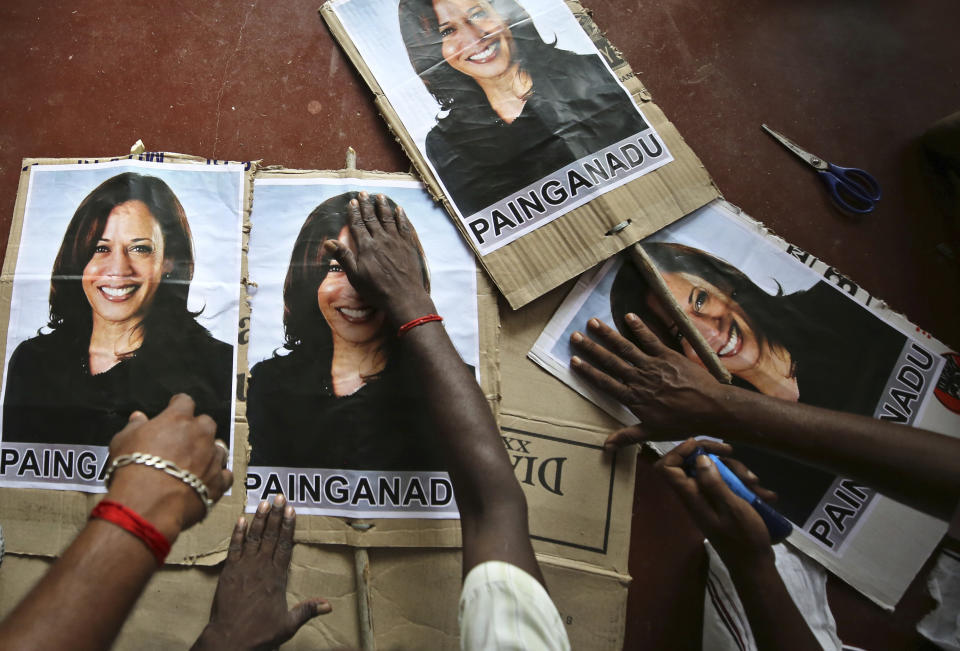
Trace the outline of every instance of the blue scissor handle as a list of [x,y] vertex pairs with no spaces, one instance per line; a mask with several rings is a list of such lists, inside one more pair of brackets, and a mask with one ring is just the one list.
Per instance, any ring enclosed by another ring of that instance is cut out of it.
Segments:
[[818,173],[827,187],[830,195],[835,204],[843,210],[853,213],[862,214],[871,212],[875,207],[876,202],[881,198],[881,187],[874,177],[864,170],[857,168],[845,168],[828,162],[828,168]]

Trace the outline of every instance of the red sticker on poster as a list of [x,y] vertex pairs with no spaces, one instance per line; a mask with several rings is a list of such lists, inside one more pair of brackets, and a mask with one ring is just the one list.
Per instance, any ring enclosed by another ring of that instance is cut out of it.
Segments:
[[960,413],[960,354],[950,352],[942,354],[946,358],[946,363],[937,383],[934,393],[938,400],[947,408],[956,413]]

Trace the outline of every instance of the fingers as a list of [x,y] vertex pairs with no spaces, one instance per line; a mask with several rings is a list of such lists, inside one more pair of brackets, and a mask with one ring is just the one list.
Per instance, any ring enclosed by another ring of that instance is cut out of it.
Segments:
[[279,494],[274,497],[272,506],[269,510],[263,530],[260,546],[260,551],[272,557],[273,556],[280,533],[282,522],[284,518],[284,508],[286,505],[285,495]]
[[227,563],[236,562],[242,556],[243,546],[246,528],[246,518],[240,517],[237,522],[232,533],[228,549]]
[[766,502],[771,502],[776,501],[777,497],[776,493],[764,487],[760,484],[760,479],[745,465],[737,459],[723,456],[722,460],[725,465],[740,478],[744,485],[762,500]]
[[630,397],[630,392],[626,385],[618,380],[597,369],[587,362],[577,356],[573,356],[570,362],[573,369],[587,380],[591,384],[620,402],[624,403],[628,401]]
[[348,278],[354,277],[357,271],[357,266],[356,257],[350,249],[337,240],[328,240],[324,242],[323,247],[326,253],[332,258],[336,260],[344,269],[347,274]]
[[625,360],[634,365],[641,365],[647,361],[645,354],[631,342],[597,318],[590,318],[587,323],[588,329],[599,338],[602,346],[620,358]]
[[583,356],[594,366],[604,371],[608,374],[618,379],[626,379],[634,369],[633,365],[577,331],[571,335],[571,342]]
[[278,643],[282,643],[288,640],[308,621],[316,616],[326,614],[332,611],[332,607],[326,599],[320,598],[313,598],[304,601],[296,605],[286,614],[284,624],[284,630],[280,638],[275,641]]
[[396,214],[396,226],[398,231],[402,236],[407,237],[414,231],[406,215],[405,211],[402,207],[398,206]]
[[252,522],[247,532],[243,550],[244,555],[256,553],[259,550],[263,533],[271,506],[268,501],[262,501],[258,506]]
[[648,440],[645,430],[638,424],[628,427],[619,429],[610,434],[605,441],[603,446],[606,451],[614,451],[622,447],[635,443],[641,443]]
[[375,207],[374,202],[366,191],[359,191],[357,199],[359,206],[362,222],[372,237],[382,231],[382,226]]
[[165,411],[185,414],[191,416],[194,414],[195,408],[195,402],[190,396],[184,393],[180,393],[172,396]]
[[682,470],[683,461],[698,447],[702,447],[708,452],[722,456],[728,455],[732,453],[732,447],[728,444],[708,439],[699,439],[690,438],[675,447],[662,457],[658,464],[677,467]]
[[[357,199],[351,199],[347,207],[350,227],[350,231],[358,250],[363,250],[364,246],[369,246],[372,240],[371,236],[366,223],[363,217],[360,201]],[[343,262],[339,257],[337,258],[341,263]]]
[[611,433],[604,442],[604,450],[611,452],[623,447],[635,443],[639,444],[652,441],[667,441],[676,439],[677,435],[676,431],[672,431],[663,430],[638,423],[638,424],[619,429]]
[[295,527],[295,510],[289,503],[285,508],[273,558],[274,563],[277,567],[285,572],[288,568],[292,552]]
[[667,349],[663,343],[643,322],[635,313],[628,313],[625,318],[626,322],[639,346],[643,352],[653,355],[659,355]]
[[[223,469],[220,473],[219,478],[221,485],[220,491],[216,498],[217,500],[225,494],[232,486],[234,478],[233,472],[227,469]],[[212,500],[213,496],[211,496]]]
[[143,411],[136,410],[130,414],[128,420],[128,424],[132,424],[136,425],[147,421],[148,419],[147,415]]
[[721,512],[728,511],[735,500],[739,499],[725,483],[712,460],[706,455],[702,455],[696,458],[696,480],[701,492],[714,509]]

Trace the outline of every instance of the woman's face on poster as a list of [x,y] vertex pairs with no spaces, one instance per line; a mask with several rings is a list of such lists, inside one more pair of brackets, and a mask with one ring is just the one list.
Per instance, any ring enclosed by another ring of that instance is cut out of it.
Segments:
[[[760,343],[743,309],[738,302],[709,282],[695,275],[681,272],[668,272],[662,274],[668,288],[682,309],[718,356],[722,364],[733,374],[754,368],[760,360]],[[682,352],[693,361],[701,363],[695,351],[687,340],[681,339]],[[667,323],[672,322],[653,297],[647,299],[651,308]],[[674,323],[670,329],[671,335],[678,336],[678,328]]]
[[433,5],[437,20],[443,58],[454,69],[476,80],[492,79],[503,75],[511,66],[511,48],[513,44],[509,27],[502,18],[486,0],[435,0]]
[[[367,304],[350,283],[345,272],[336,260],[330,259],[328,271],[317,291],[318,306],[336,339],[355,344],[363,344],[382,338],[384,315],[381,311]],[[344,226],[337,239],[352,251],[357,251],[348,228]]]
[[82,287],[95,318],[106,322],[136,324],[143,320],[149,310],[166,269],[170,264],[164,260],[164,244],[160,226],[144,202],[133,200],[117,205],[109,214],[106,225],[82,274]]

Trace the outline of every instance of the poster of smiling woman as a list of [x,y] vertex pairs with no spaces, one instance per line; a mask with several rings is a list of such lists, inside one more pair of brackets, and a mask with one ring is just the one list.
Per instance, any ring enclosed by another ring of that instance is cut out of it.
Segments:
[[14,228],[4,272],[13,276],[5,350],[2,401],[0,482],[7,485],[101,491],[100,477],[111,437],[125,426],[133,410],[156,416],[176,393],[187,393],[195,400],[197,412],[210,415],[217,424],[218,437],[232,445],[237,330],[239,307],[242,221],[244,202],[244,166],[119,160],[102,163],[36,165],[30,168],[20,229]]
[[[643,88],[611,46],[606,59],[562,0],[331,0],[322,10],[333,32],[376,92],[381,110],[425,178],[445,196],[465,236],[514,306],[508,286],[522,273],[504,279],[492,254],[601,196],[674,162],[676,144],[685,158],[690,151],[678,143],[670,144],[640,109],[620,79],[627,80],[638,94]],[[684,178],[662,177],[656,188],[633,185],[630,207],[614,202],[594,208],[611,220],[605,228],[589,230],[586,240],[603,239],[605,231],[625,218],[613,212],[649,202],[659,203],[665,220],[634,236],[634,240],[683,215],[682,208],[662,199],[680,184],[704,180],[684,168]],[[651,111],[672,134],[676,133],[654,106]],[[633,210],[634,230],[646,219]],[[545,236],[535,241],[548,248],[555,244]],[[619,79],[610,66],[616,66],[622,75]]]
[[361,192],[385,195],[388,205],[403,207],[418,236],[422,281],[444,319],[444,325],[466,365],[480,369],[477,276],[475,260],[450,223],[417,181],[382,178],[326,178],[302,174],[264,174],[256,179],[248,269],[257,289],[252,295],[248,358],[250,369],[246,411],[251,452],[246,484],[249,510],[255,509],[260,500],[282,491],[300,513],[362,517],[458,518],[452,490],[435,442],[438,436],[427,419],[422,388],[410,373],[410,362],[384,315],[353,287],[342,266],[324,250],[325,241],[336,240],[353,248],[347,204]]
[[[955,377],[956,353],[888,309],[872,295],[821,260],[767,233],[762,226],[725,202],[714,202],[641,242],[682,311],[708,343],[737,386],[788,401],[872,417],[952,435],[960,433],[960,410],[944,389]],[[759,447],[736,443],[734,455],[759,477],[762,484],[779,495],[774,507],[796,525],[790,541],[881,603],[895,603],[946,530],[946,524],[887,498],[870,487]],[[636,425],[638,418],[624,406],[590,386],[570,369],[572,332],[585,331],[587,320],[596,317],[630,337],[625,316],[634,312],[669,346],[697,363],[700,359],[626,255],[616,257],[581,279],[547,325],[528,356],[626,425]],[[657,443],[663,453],[673,445]]]

